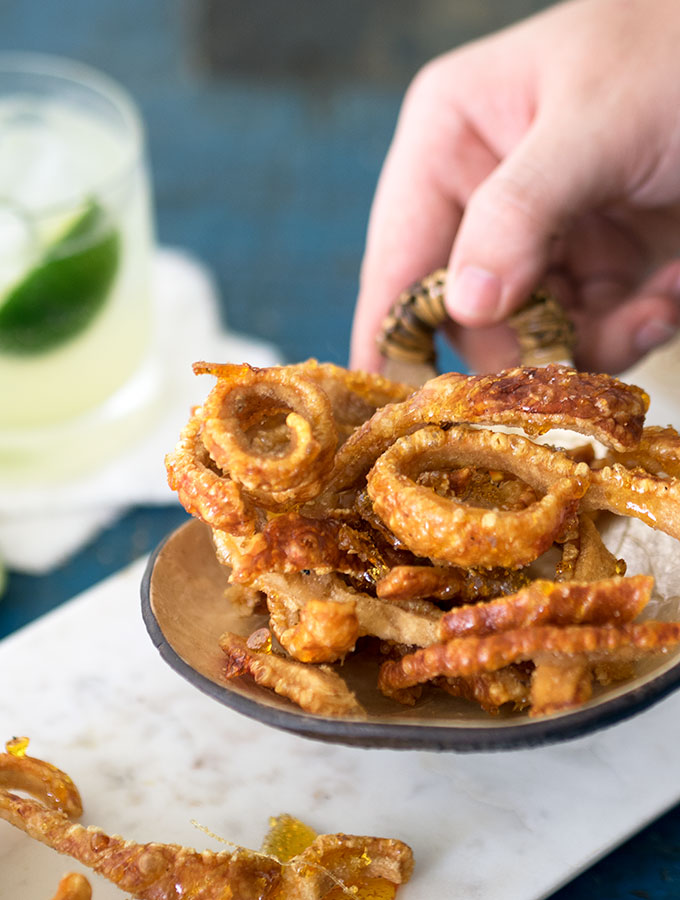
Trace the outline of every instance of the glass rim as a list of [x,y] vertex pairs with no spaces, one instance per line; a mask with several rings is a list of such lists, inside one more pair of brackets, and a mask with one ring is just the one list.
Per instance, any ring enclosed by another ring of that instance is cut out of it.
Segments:
[[[121,117],[129,145],[121,161],[108,173],[102,176],[93,189],[97,194],[111,192],[130,175],[136,165],[142,163],[145,157],[145,129],[138,105],[130,92],[118,81],[101,70],[86,63],[62,55],[27,51],[0,51],[0,77],[11,74],[59,79],[81,88],[89,89],[110,103]],[[30,217],[34,219],[57,214],[83,197],[75,196],[47,204],[31,211]]]

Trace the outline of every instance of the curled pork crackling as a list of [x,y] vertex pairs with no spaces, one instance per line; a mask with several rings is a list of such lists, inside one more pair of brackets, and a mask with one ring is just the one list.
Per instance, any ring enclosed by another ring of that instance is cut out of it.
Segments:
[[[195,371],[217,378],[203,405],[194,410],[176,448],[167,457],[168,478],[186,509],[211,528],[217,556],[231,582],[250,592],[249,612],[259,604],[270,614],[264,634],[259,620],[256,635],[224,633],[225,678],[250,678],[319,717],[363,718],[365,704],[344,681],[341,662],[356,651],[374,648],[377,687],[394,701],[416,704],[424,688],[474,700],[489,712],[528,710],[533,716],[574,708],[589,698],[596,686],[631,676],[637,659],[669,651],[680,639],[676,624],[650,622],[644,610],[654,585],[608,551],[599,531],[605,515],[630,516],[680,539],[680,438],[674,428],[644,428],[649,399],[644,390],[607,375],[583,373],[561,364],[517,367],[492,375],[446,373],[418,388],[312,361],[263,369],[242,365],[198,363]],[[565,431],[579,438],[563,447]],[[545,562],[556,547],[558,563]]]
[[[346,897],[368,900],[372,897],[394,898],[396,886],[409,879],[413,866],[412,852],[407,845],[397,840],[339,834],[318,834],[287,816],[274,821],[274,830],[266,837],[261,853],[238,847],[220,852],[200,851],[178,845],[152,842],[142,844],[73,822],[82,812],[80,796],[70,777],[53,765],[25,754],[26,739],[8,742],[8,752],[0,755],[0,817],[35,839],[107,878],[136,900],[175,900],[179,897],[194,897],[208,900],[342,900]],[[80,875],[71,875],[62,880],[54,900],[88,900],[88,882]],[[16,791],[29,792],[33,797],[20,796]]]

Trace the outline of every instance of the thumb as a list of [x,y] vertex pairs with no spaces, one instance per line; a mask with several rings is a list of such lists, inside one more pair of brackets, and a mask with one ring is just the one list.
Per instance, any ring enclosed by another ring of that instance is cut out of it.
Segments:
[[456,237],[449,265],[449,286],[446,303],[449,314],[461,324],[474,327],[492,324],[503,319],[523,302],[540,280],[548,266],[556,242],[565,231],[571,218],[602,199],[606,187],[600,177],[598,161],[589,148],[594,144],[581,133],[578,140],[569,137],[578,133],[561,122],[533,126],[520,143],[477,188],[470,197]]

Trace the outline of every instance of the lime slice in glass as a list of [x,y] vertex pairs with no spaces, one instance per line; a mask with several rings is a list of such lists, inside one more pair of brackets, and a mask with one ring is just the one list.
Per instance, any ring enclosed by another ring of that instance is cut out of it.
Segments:
[[78,217],[47,249],[40,263],[19,281],[0,302],[0,352],[22,355],[35,354],[51,350],[65,343],[85,329],[101,309],[114,279],[120,258],[120,236],[107,220],[106,214],[96,202],[90,201]]

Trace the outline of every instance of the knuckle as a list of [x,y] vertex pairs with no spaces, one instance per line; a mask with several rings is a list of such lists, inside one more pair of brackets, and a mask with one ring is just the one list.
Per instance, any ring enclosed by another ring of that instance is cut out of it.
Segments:
[[532,227],[544,224],[546,211],[551,205],[551,191],[544,174],[530,165],[523,164],[506,171],[499,170],[476,189],[471,200],[482,214],[495,218],[511,218],[515,220],[519,217]]
[[403,110],[407,114],[425,109],[429,110],[441,105],[443,96],[451,83],[452,75],[452,60],[450,54],[434,58],[426,63],[415,75],[405,93],[403,104]]

